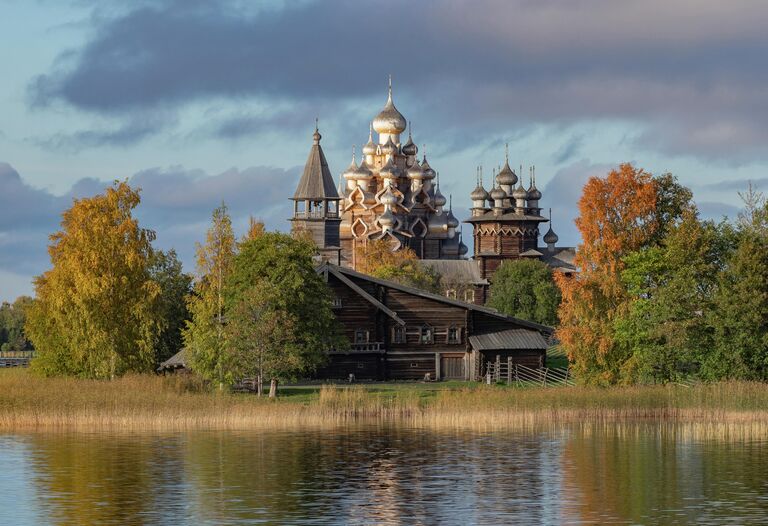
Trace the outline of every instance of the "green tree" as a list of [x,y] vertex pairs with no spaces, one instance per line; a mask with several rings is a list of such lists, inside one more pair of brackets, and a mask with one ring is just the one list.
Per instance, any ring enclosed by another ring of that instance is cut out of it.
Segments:
[[[228,312],[225,334],[227,341],[227,370],[230,379],[255,378],[258,396],[262,395],[264,378],[272,379],[290,376],[303,368],[301,348],[294,348],[299,342],[296,337],[300,325],[295,315],[282,307],[281,292],[277,287],[267,281],[261,281],[244,291]],[[277,394],[271,391],[270,396]]]
[[163,329],[159,336],[156,348],[156,362],[162,362],[180,351],[183,345],[182,331],[191,317],[187,305],[187,298],[191,291],[192,277],[184,272],[174,249],[167,252],[155,251],[152,258],[150,268],[150,274],[152,278],[160,287],[161,292],[159,297],[158,316],[163,322]]
[[0,307],[0,352],[10,352],[29,351],[33,350],[33,346],[26,336],[24,329],[28,309],[34,300],[28,296],[20,296],[12,303],[4,302]]
[[715,379],[735,378],[739,379],[768,380],[768,201],[751,189],[744,197],[746,205],[746,211],[740,216],[736,231],[737,244],[718,280],[718,289],[714,299],[715,307],[710,320],[714,331],[714,346],[708,360],[704,360],[702,373],[706,378]]
[[223,388],[224,378],[223,358],[224,346],[223,328],[224,306],[224,285],[231,271],[236,245],[230,217],[224,204],[213,211],[211,226],[207,232],[205,245],[197,243],[197,276],[193,293],[189,295],[187,304],[191,317],[182,333],[185,346],[188,351],[192,369],[208,379],[218,382],[220,388]]
[[[316,271],[313,263],[316,247],[310,242],[275,232],[269,232],[241,243],[239,252],[234,260],[232,272],[227,281],[226,294],[227,311],[240,313],[227,323],[244,324],[254,323],[250,314],[241,314],[267,305],[271,312],[270,316],[283,316],[286,321],[290,320],[293,330],[290,337],[274,336],[281,345],[275,344],[270,375],[271,384],[270,395],[274,395],[279,381],[293,379],[310,372],[325,361],[327,350],[344,345],[338,323],[331,309],[330,293],[326,284]],[[232,327],[228,332],[241,334],[247,330],[240,327]],[[243,338],[239,338],[237,346],[242,349]],[[256,286],[262,287],[253,292]]]
[[490,290],[489,306],[503,313],[523,319],[546,325],[555,326],[557,322],[557,309],[560,302],[560,292],[554,281],[551,269],[541,261],[529,259],[505,261],[494,274]]
[[28,311],[26,331],[37,351],[37,356],[32,362],[33,370],[44,375],[72,374],[92,378],[109,378],[130,371],[152,371],[155,361],[155,345],[162,326],[156,315],[160,288],[150,275],[153,232],[141,228],[131,212],[140,202],[139,191],[133,189],[125,182],[115,182],[105,193],[90,198],[75,200],[73,206],[63,214],[62,229],[51,236],[49,248],[52,268],[35,279],[36,299]]
[[661,243],[632,253],[624,258],[626,267],[622,274],[622,280],[633,299],[627,312],[614,320],[615,341],[630,358],[624,365],[622,371],[625,382],[666,382],[678,380],[693,373],[695,365],[707,360],[712,346],[712,333],[709,323],[714,308],[713,297],[717,288],[717,278],[729,249],[727,227],[699,221],[695,208],[688,208],[683,213],[681,221],[669,228]]

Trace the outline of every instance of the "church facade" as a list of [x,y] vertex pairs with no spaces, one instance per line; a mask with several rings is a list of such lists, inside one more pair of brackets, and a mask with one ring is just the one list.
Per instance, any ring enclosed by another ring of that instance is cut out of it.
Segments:
[[[421,259],[421,263],[438,271],[444,278],[446,296],[481,305],[487,300],[488,287],[496,270],[504,260],[527,258],[540,259],[556,271],[568,274],[576,271],[572,261],[576,251],[571,247],[556,247],[558,238],[552,229],[550,218],[543,216],[541,205],[542,193],[536,186],[534,167],[529,168],[528,186],[524,186],[521,165],[518,174],[511,168],[507,150],[503,166],[493,173],[490,190],[484,187],[480,170],[477,175],[477,186],[471,193],[471,216],[464,221],[472,227],[474,250],[471,259],[467,259],[468,249],[462,240],[459,230],[460,223],[453,213],[452,204],[441,192],[439,173],[430,164],[423,151],[421,157],[406,120],[394,104],[391,79],[386,104],[370,123],[368,140],[362,148],[359,163],[353,150],[351,164],[342,172],[337,187],[320,144],[321,136],[316,127],[308,160],[294,196],[292,230],[307,232],[317,245],[323,261],[352,269],[356,268],[359,249],[371,240],[385,240],[395,250],[409,248]],[[543,223],[551,224],[543,236],[544,248],[539,243]],[[408,138],[403,142],[403,136],[408,128]]]

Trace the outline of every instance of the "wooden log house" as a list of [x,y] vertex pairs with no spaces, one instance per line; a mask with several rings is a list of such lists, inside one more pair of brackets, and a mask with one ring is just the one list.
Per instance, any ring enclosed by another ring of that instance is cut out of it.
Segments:
[[505,315],[492,309],[365,275],[348,268],[325,263],[319,268],[333,293],[333,307],[350,343],[349,349],[331,349],[328,364],[318,371],[316,377],[324,379],[347,379],[351,374],[358,380],[421,380],[427,377],[434,380],[475,380],[480,378],[488,361],[502,360],[537,368],[545,366],[547,338],[552,332],[551,328]]

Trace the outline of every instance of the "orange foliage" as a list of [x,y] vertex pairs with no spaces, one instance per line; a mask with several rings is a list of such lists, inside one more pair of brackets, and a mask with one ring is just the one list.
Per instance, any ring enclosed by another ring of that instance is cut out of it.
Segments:
[[376,275],[378,270],[387,267],[400,267],[409,262],[419,260],[414,251],[408,248],[403,248],[393,251],[390,243],[382,238],[378,240],[370,240],[364,245],[358,246],[356,256],[356,270],[363,273],[371,275]]
[[647,244],[658,227],[656,220],[657,185],[649,174],[628,164],[622,164],[617,170],[613,170],[604,178],[592,177],[585,186],[579,202],[580,216],[575,220],[583,239],[574,261],[581,272],[571,279],[556,274],[556,281],[561,290],[562,300],[558,313],[561,323],[557,335],[579,375],[588,383],[615,383],[620,380],[624,357],[618,355],[612,340],[611,321],[627,307],[628,298],[620,279],[620,273],[624,266],[621,257]]

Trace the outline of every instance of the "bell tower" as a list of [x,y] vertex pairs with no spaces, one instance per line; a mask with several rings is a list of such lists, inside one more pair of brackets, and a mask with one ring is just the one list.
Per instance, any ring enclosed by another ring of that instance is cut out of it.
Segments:
[[294,206],[291,229],[293,233],[304,232],[311,238],[318,248],[321,259],[337,265],[341,265],[340,254],[340,220],[339,207],[340,197],[337,191],[326,159],[320,144],[321,136],[316,123],[312,146],[301,178],[292,199]]

